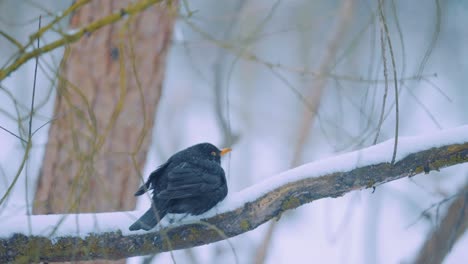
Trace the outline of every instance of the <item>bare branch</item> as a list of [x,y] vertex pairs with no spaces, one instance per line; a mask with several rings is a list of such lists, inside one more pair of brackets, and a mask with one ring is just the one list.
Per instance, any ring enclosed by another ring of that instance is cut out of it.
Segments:
[[[291,163],[291,167],[297,166],[303,159],[304,146],[311,135],[311,129],[312,125],[317,118],[320,122],[320,117],[318,111],[322,97],[323,91],[325,90],[328,79],[324,78],[318,78],[310,88],[305,96],[304,100],[307,107],[303,112],[298,135],[298,139],[296,142]],[[330,39],[327,43],[327,48],[318,70],[319,74],[326,74],[332,71],[336,60],[337,53],[343,38],[353,16],[356,2],[352,0],[343,1],[338,11],[338,20],[331,33]],[[273,239],[276,226],[276,222],[271,222],[263,240],[260,245],[255,256],[255,263],[260,264],[265,263],[270,245]],[[297,90],[291,85],[287,85],[293,92],[297,94]],[[281,79],[281,76],[272,69],[272,73]],[[299,97],[303,96],[299,92]]]
[[457,240],[462,237],[468,226],[468,185],[465,185],[457,199],[452,202],[440,224],[430,233],[414,263],[417,264],[422,263],[426,264],[441,263],[450,251]]
[[[45,45],[40,48],[35,49],[29,52],[22,53],[15,61],[5,67],[0,69],[0,81],[6,78],[10,74],[31,59],[61,47],[80,40],[84,35],[89,34],[105,26],[110,25],[129,15],[133,15],[141,12],[153,5],[161,1],[162,0],[142,0],[138,2],[130,4],[129,6],[98,20],[91,23],[70,34],[65,35],[61,38],[51,43]],[[33,36],[35,39],[43,31],[40,31]]]
[[[398,143],[399,121],[399,100],[398,85],[398,81],[396,67],[395,58],[392,46],[392,44],[385,16],[383,10],[383,0],[379,0],[379,8],[381,24],[381,27],[383,27],[383,31],[385,34],[388,45],[392,65],[394,81],[395,101],[395,115],[396,113],[395,122],[395,135],[394,139],[395,139],[393,154],[392,160],[392,164],[394,163],[396,158],[397,152]],[[384,45],[382,53],[384,57],[385,52]],[[384,66],[386,63],[384,60]]]

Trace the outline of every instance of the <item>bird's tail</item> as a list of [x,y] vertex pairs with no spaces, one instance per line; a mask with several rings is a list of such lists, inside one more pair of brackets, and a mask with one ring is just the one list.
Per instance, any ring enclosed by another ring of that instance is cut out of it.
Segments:
[[151,229],[158,224],[159,220],[160,220],[166,215],[167,211],[166,209],[162,210],[158,210],[156,211],[154,207],[151,207],[150,209],[146,211],[144,215],[139,218],[136,222],[129,227],[129,231],[133,231],[142,229],[147,231]]

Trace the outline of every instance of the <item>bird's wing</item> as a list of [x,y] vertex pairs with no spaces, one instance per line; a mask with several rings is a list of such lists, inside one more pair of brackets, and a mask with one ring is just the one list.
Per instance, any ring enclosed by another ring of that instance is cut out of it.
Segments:
[[197,166],[187,162],[183,162],[168,173],[168,185],[166,189],[157,194],[158,198],[167,200],[174,199],[189,198],[194,197],[211,192],[219,188],[224,182],[224,172],[220,165],[214,163],[209,168]]
[[146,183],[141,186],[134,195],[137,196],[141,195],[151,189],[153,189],[152,183],[161,175],[168,165],[169,163],[169,161],[163,164],[150,174]]

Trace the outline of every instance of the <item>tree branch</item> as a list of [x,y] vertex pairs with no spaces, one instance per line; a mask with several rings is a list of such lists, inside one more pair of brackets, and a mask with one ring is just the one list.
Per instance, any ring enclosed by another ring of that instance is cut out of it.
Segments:
[[[230,196],[217,207],[219,214],[215,215],[215,210],[205,213],[200,221],[182,223],[177,226],[167,227],[155,232],[130,233],[126,230],[128,225],[112,229],[117,231],[97,234],[91,233],[87,235],[49,238],[44,236],[16,234],[8,238],[0,238],[0,262],[70,261],[97,259],[115,259],[187,248],[211,243],[233,237],[254,229],[272,218],[278,218],[284,212],[319,199],[331,197],[339,197],[351,191],[378,186],[387,182],[429,171],[468,162],[468,125],[426,136],[407,138],[400,137],[400,150],[395,165],[390,165],[393,144],[391,140],[362,150],[310,163],[285,172]],[[45,222],[51,223],[54,216],[30,216],[33,223]],[[18,220],[8,219],[2,222],[6,229],[13,230],[12,225]],[[124,212],[112,218],[124,218],[129,214]],[[35,221],[34,217],[50,218]],[[95,214],[93,218],[99,218],[99,214]],[[111,222],[108,216],[106,224]],[[76,216],[68,215],[71,219]]]
[[414,263],[416,264],[425,263],[423,264],[441,263],[451,250],[457,240],[462,237],[468,226],[468,185],[465,185],[456,199],[451,204],[442,220],[429,235],[422,247]]
[[[87,34],[90,34],[105,26],[112,24],[129,15],[134,15],[143,11],[155,4],[163,0],[142,0],[131,4],[127,7],[93,22],[81,28],[63,36],[59,39],[34,50],[27,52],[23,52],[10,64],[0,69],[0,81],[4,79],[21,66],[31,59],[34,58],[61,47],[77,41]],[[44,28],[31,36],[31,39],[36,39],[44,33]],[[80,3],[86,3],[86,1],[80,1]],[[45,29],[48,29],[47,25]],[[75,9],[76,5],[74,5]]]

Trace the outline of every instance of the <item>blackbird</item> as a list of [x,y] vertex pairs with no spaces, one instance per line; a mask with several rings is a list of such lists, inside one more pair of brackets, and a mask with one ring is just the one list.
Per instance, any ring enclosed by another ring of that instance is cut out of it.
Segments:
[[141,229],[148,230],[152,229],[168,213],[182,213],[194,215],[199,215],[209,210],[226,197],[228,191],[226,181],[224,170],[221,166],[221,156],[231,151],[230,147],[221,150],[209,143],[201,143],[178,152],[172,156],[163,164],[151,173],[146,183],[139,188],[134,196],[142,195],[149,190],[153,190],[152,202],[152,206],[133,224],[128,229],[132,231]]

